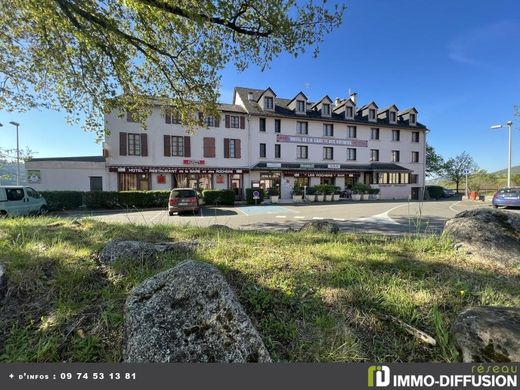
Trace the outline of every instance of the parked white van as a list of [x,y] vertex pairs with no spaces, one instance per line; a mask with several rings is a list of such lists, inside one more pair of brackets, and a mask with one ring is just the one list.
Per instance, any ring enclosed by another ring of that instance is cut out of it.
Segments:
[[48,212],[48,206],[46,200],[35,190],[29,187],[17,186],[0,186],[0,217],[33,215],[44,214]]

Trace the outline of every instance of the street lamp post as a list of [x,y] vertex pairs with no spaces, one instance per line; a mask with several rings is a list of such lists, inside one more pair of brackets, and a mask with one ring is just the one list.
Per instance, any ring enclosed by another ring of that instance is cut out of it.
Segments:
[[495,129],[502,128],[507,126],[509,130],[508,154],[508,172],[507,183],[507,187],[511,187],[511,176],[512,154],[512,121],[507,121],[506,126],[502,125],[495,125],[491,126],[491,129]]

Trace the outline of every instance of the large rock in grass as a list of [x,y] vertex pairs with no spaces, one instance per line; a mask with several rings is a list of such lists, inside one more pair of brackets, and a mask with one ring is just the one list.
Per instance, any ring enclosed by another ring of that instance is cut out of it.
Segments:
[[232,290],[218,270],[209,264],[189,260],[151,278],[132,291],[125,305],[126,346],[124,356],[125,362],[272,362],[260,336],[241,306]]
[[300,231],[318,232],[322,232],[333,233],[335,234],[339,232],[339,226],[336,222],[317,220],[315,221],[311,221],[304,224],[300,229]]
[[483,306],[467,309],[458,316],[453,325],[451,331],[452,337],[455,345],[461,354],[462,362],[520,362],[520,308],[493,307]]
[[468,252],[484,260],[494,261],[507,265],[513,265],[520,262],[520,215],[505,211],[483,208],[479,208],[472,210],[464,211],[458,214],[453,218],[447,221],[443,234],[450,236],[454,241],[456,246],[464,248]]
[[5,269],[5,267],[1,262],[0,265],[0,299],[3,298],[6,292],[7,288],[7,277]]
[[126,240],[112,240],[105,246],[99,255],[100,262],[106,265],[110,265],[119,259],[126,259],[130,258],[137,259],[144,259],[153,257],[161,253],[171,251],[190,251],[195,249],[198,245],[198,241],[185,241],[161,243],[151,243],[142,241]]

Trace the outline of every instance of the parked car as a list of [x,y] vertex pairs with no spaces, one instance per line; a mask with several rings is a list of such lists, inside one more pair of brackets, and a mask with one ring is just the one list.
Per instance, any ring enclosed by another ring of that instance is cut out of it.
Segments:
[[494,208],[498,208],[499,206],[508,207],[508,206],[513,207],[520,207],[520,187],[506,187],[498,190],[494,195],[492,200],[492,204]]
[[48,206],[46,200],[35,190],[33,188],[20,186],[0,186],[0,217],[15,216],[38,215],[46,214],[48,211]]
[[192,212],[196,214],[199,212],[202,201],[202,197],[200,193],[194,189],[188,188],[175,188],[170,192],[168,207],[169,215],[172,216],[175,212],[180,213],[184,211]]

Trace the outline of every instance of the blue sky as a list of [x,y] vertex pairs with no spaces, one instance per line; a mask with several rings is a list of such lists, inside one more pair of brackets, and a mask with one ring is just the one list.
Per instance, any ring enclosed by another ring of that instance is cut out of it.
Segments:
[[[346,96],[349,88],[358,93],[360,105],[373,100],[381,107],[394,103],[401,109],[414,105],[419,111],[419,120],[430,128],[429,141],[443,157],[452,157],[466,150],[473,156],[480,167],[492,171],[505,168],[507,163],[507,129],[491,130],[488,126],[514,120],[513,165],[520,165],[520,116],[513,116],[513,105],[520,105],[520,2],[516,0],[498,0],[493,2],[457,0],[350,0],[343,25],[328,36],[320,48],[320,55],[316,60],[309,54],[295,58],[284,55],[276,59],[264,73],[254,66],[239,74],[230,66],[222,72],[222,102],[231,102],[233,89],[236,85],[263,88],[271,86],[279,97],[293,97],[300,89],[312,100],[318,99],[327,94],[332,98]],[[79,126],[71,126],[66,123],[64,114],[46,111],[33,111],[22,114],[0,111],[0,148],[15,147],[15,130],[8,122],[12,120],[20,122],[20,144],[37,152],[36,157],[56,156],[97,155],[101,153],[101,146],[95,142],[95,134],[83,132]]]

